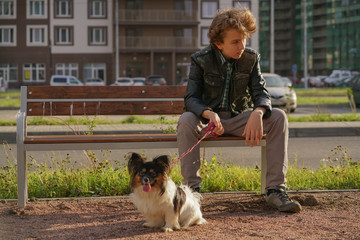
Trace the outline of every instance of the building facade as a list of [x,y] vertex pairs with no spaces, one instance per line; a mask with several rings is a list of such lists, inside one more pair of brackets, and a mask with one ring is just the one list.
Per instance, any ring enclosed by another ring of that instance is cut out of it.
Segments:
[[[360,0],[306,0],[306,7],[307,53],[308,74],[313,76],[320,75],[329,75],[333,69],[345,69],[355,71],[360,71]],[[275,52],[274,60],[275,72],[284,76],[293,76],[295,69],[298,79],[303,75],[304,65],[304,0],[291,1],[281,0],[274,0],[275,5],[274,23]],[[263,71],[270,71],[270,0],[259,0],[260,29],[260,36],[259,41],[262,60],[261,66]]]
[[[241,6],[250,8],[257,19],[258,1],[210,0],[161,0],[157,1],[141,0],[0,0],[0,74],[8,83],[9,88],[18,88],[22,85],[49,85],[51,75],[72,75],[82,80],[90,78],[102,78],[108,86],[118,77],[146,77],[152,75],[163,75],[169,84],[178,84],[182,78],[187,77],[190,67],[190,56],[196,51],[208,45],[207,32],[212,19],[218,9]],[[256,32],[248,42],[248,46],[258,50],[258,35]],[[118,52],[115,51],[116,43],[118,39]],[[115,37],[117,24],[119,34]],[[115,76],[118,71],[120,76]],[[117,56],[119,60],[117,65]]]
[[22,85],[48,85],[51,74],[73,75],[81,79],[93,77],[100,77],[107,81],[111,79],[113,68],[113,31],[112,26],[113,18],[112,1],[99,0],[0,0],[0,75],[7,81],[10,88],[17,88]]
[[[207,46],[209,42],[207,35],[208,30],[212,20],[219,8],[226,8],[244,6],[254,10],[254,13],[257,17],[257,1],[210,0],[161,0],[157,1],[135,0],[119,0],[119,42],[120,76],[135,77],[141,76],[144,77],[151,75],[163,75],[169,85],[177,85],[182,79],[187,77],[190,69],[190,56],[196,51]],[[249,46],[257,49],[257,33],[253,37],[249,42]]]

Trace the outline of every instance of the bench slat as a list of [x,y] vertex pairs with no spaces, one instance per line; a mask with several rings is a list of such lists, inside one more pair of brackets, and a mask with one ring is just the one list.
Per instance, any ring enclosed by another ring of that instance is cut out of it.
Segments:
[[[27,144],[33,144],[66,143],[90,143],[125,142],[161,142],[176,141],[176,134],[116,134],[112,135],[61,135],[39,136],[29,136],[25,138],[24,143]],[[204,139],[203,141],[231,140],[245,140],[245,137],[225,136],[221,136],[216,138],[212,137]],[[265,139],[265,137],[262,138]]]
[[29,102],[27,106],[27,112],[28,116],[59,116],[70,115],[68,116],[77,115],[163,115],[182,114],[183,112],[184,101],[138,101],[130,102],[132,101],[122,102],[79,102]]
[[179,98],[177,97],[183,98],[186,90],[186,86],[119,86],[79,86],[75,87],[61,86],[27,86],[27,98],[30,99],[91,99],[104,98],[104,99],[113,98]]

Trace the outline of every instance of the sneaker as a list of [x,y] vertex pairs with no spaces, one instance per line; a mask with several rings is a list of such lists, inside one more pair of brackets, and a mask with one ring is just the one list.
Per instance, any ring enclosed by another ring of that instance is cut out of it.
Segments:
[[290,199],[286,192],[283,188],[279,188],[277,189],[269,189],[266,194],[266,201],[268,205],[272,207],[277,209],[282,212],[298,212],[302,209],[301,205],[297,202]]

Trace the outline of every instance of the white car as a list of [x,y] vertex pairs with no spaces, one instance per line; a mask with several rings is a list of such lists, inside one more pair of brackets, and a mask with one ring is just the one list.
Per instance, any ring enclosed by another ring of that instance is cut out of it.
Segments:
[[329,87],[336,86],[337,82],[338,82],[342,79],[347,78],[352,76],[352,75],[351,71],[347,70],[333,70],[330,76],[325,79],[324,82],[326,86],[331,86]]
[[110,85],[113,86],[133,86],[134,84],[133,80],[130,78],[126,77],[123,77],[116,79],[114,83]]
[[85,86],[105,86],[105,83],[103,79],[97,78],[89,78],[91,79],[86,79],[84,82]]
[[80,80],[73,76],[61,75],[52,75],[50,81],[50,86],[82,86],[84,85]]
[[281,108],[285,110],[290,110],[290,112],[294,112],[297,106],[297,97],[295,92],[293,88],[288,86],[288,85],[279,75],[275,74],[268,73],[264,73],[262,74],[264,78],[266,83],[266,87],[271,97],[272,106],[274,107]]
[[132,78],[132,79],[134,83],[134,86],[144,86],[145,84],[145,80],[147,80],[143,77],[136,77]]

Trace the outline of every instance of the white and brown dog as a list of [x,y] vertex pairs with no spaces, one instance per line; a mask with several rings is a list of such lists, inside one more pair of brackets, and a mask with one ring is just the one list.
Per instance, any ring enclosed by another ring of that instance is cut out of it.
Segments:
[[179,228],[206,223],[206,221],[202,216],[200,208],[200,202],[201,196],[198,192],[193,192],[188,186],[182,185],[178,187],[174,183],[169,176],[171,170],[170,166],[169,157],[165,155],[154,158],[153,161],[147,161],[137,153],[133,153],[129,156],[128,169],[130,176],[130,182],[132,190],[131,198],[136,207],[143,215],[145,219],[144,226],[160,228],[165,232],[181,229]]

